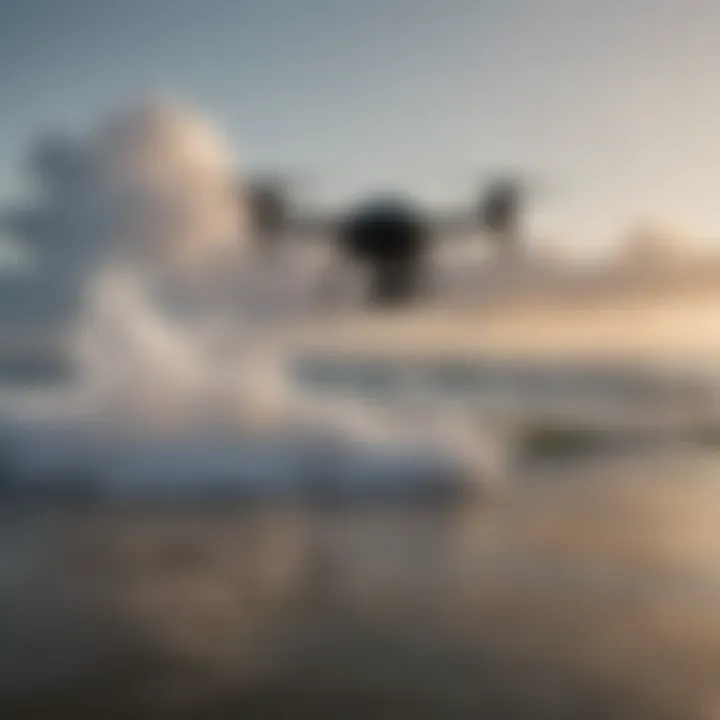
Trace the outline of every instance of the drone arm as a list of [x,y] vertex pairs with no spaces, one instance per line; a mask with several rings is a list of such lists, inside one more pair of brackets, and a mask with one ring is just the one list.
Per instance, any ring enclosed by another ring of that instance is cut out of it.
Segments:
[[319,215],[304,214],[299,216],[291,217],[288,223],[288,229],[293,237],[297,237],[304,240],[317,239],[326,239],[333,236],[337,233],[339,226],[339,221],[337,217],[330,215]]
[[484,228],[476,212],[466,211],[454,211],[456,212],[437,213],[431,220],[433,229],[436,236],[449,237],[462,236],[476,233]]

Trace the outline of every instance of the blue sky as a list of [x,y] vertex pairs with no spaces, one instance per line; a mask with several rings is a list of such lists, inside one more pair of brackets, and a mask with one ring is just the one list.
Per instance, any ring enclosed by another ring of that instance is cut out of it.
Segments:
[[713,0],[259,0],[0,0],[0,200],[23,191],[22,154],[37,133],[52,129],[83,130],[107,110],[157,89],[199,106],[225,130],[241,164],[305,168],[322,180],[315,190],[322,197],[337,201],[366,188],[402,187],[430,202],[467,198],[476,173],[508,164],[526,166],[552,186],[539,207],[538,227],[573,243],[599,243],[637,220],[657,220],[720,238],[720,140],[720,4]]

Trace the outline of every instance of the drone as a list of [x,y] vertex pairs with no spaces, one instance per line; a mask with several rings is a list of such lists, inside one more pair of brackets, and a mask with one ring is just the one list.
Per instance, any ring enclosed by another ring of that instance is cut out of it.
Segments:
[[261,248],[271,249],[282,236],[326,238],[342,257],[362,267],[370,279],[367,301],[368,305],[379,308],[388,308],[404,305],[421,296],[429,263],[431,247],[442,238],[451,234],[481,232],[503,250],[512,253],[519,249],[521,229],[527,191],[525,182],[515,175],[506,174],[492,178],[479,194],[477,201],[471,209],[440,218],[428,212],[408,197],[394,193],[382,193],[365,199],[343,212],[321,217],[299,212],[288,191],[289,180],[280,176],[264,175],[252,176],[244,186],[243,202],[250,219],[252,236]]

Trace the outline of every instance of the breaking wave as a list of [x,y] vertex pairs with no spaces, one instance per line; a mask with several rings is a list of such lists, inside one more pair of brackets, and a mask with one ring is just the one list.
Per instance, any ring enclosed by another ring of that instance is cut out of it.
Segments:
[[290,384],[283,366],[293,352],[290,337],[309,332],[328,309],[317,299],[325,264],[314,250],[295,251],[293,259],[254,257],[243,215],[237,211],[237,190],[226,151],[206,126],[185,112],[163,104],[149,104],[119,115],[100,129],[84,149],[83,216],[75,219],[76,242],[92,249],[92,270],[74,278],[80,292],[80,310],[69,336],[76,371],[75,381],[43,391],[7,391],[3,400],[2,431],[6,460],[25,484],[83,478],[112,493],[207,491],[216,486],[265,490],[317,485],[321,479],[350,488],[390,487],[393,477],[413,486],[431,476],[440,483],[478,469],[478,439],[467,418],[449,412],[442,422],[425,408],[405,408],[404,414],[357,401],[321,401]]

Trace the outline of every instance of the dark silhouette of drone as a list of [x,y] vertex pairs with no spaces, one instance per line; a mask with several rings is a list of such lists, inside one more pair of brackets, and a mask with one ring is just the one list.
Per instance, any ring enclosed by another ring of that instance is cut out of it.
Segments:
[[481,232],[505,251],[514,252],[520,247],[521,223],[526,193],[525,183],[517,176],[507,175],[492,180],[480,194],[474,207],[448,216],[435,217],[404,196],[390,193],[374,196],[337,215],[320,217],[299,213],[287,190],[288,181],[275,177],[257,177],[250,180],[244,193],[245,210],[249,209],[254,239],[263,247],[270,249],[282,235],[324,237],[332,242],[342,257],[360,265],[367,271],[370,279],[367,301],[372,307],[387,308],[406,304],[422,295],[431,246],[445,236],[476,231]]

